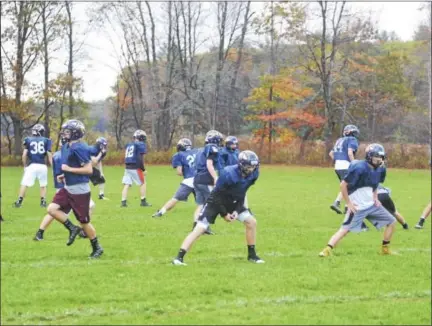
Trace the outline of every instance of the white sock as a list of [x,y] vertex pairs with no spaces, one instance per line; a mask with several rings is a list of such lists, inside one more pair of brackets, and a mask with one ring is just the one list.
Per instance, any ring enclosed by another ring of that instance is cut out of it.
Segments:
[[166,213],[167,209],[166,211],[165,207],[162,207],[159,211],[162,215]]

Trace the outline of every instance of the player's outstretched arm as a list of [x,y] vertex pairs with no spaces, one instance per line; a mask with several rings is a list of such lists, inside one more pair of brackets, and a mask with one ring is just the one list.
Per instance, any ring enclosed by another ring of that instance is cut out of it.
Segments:
[[68,165],[64,164],[62,164],[62,168],[61,166],[62,171],[76,174],[87,175],[91,175],[93,171],[93,167],[91,162],[89,162],[84,165],[84,166],[77,168],[69,167]]

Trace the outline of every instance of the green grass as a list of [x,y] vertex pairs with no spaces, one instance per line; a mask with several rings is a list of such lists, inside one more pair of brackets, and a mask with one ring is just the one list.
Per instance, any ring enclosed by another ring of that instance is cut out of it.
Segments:
[[[382,234],[375,230],[359,234],[349,234],[335,250],[335,256],[325,259],[316,256],[340,225],[342,218],[328,209],[338,189],[334,170],[318,168],[262,167],[260,179],[248,194],[249,202],[258,220],[257,252],[267,262],[263,266],[247,263],[243,226],[239,223],[228,224],[219,218],[213,228],[217,235],[202,237],[186,257],[187,267],[173,266],[169,262],[176,254],[182,241],[191,229],[194,202],[181,203],[161,219],[151,219],[151,214],[173,195],[180,181],[168,166],[149,167],[148,184],[148,199],[154,206],[150,208],[139,207],[138,187],[131,188],[128,209],[119,208],[123,169],[119,167],[105,167],[107,179],[106,195],[111,201],[98,201],[94,190],[96,205],[93,221],[106,253],[99,261],[89,261],[87,257],[91,250],[88,240],[78,239],[72,247],[65,246],[68,234],[63,226],[55,222],[45,233],[45,241],[39,242],[31,241],[45,212],[39,205],[38,187],[31,187],[21,209],[11,208],[17,195],[22,168],[1,168],[2,212],[6,222],[1,224],[1,324],[404,324],[431,324],[431,227],[429,219],[422,231],[413,228],[430,197],[430,171],[389,169],[386,185],[392,188],[394,202],[412,227],[406,232],[398,225],[391,247],[401,255],[384,257],[379,255]],[[48,198],[52,198],[53,190],[50,183]]]

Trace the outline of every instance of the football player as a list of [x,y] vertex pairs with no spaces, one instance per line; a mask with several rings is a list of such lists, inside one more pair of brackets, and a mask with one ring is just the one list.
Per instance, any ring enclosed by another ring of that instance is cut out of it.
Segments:
[[186,201],[191,193],[195,195],[193,182],[196,172],[195,162],[198,149],[193,149],[191,140],[187,138],[181,138],[177,144],[177,153],[174,154],[172,158],[172,167],[176,169],[177,175],[183,177],[183,181],[181,183],[174,196],[164,204],[164,206],[151,216],[153,217],[160,217],[170,210],[176,205],[178,201]]
[[381,250],[382,254],[387,255],[391,254],[389,246],[394,230],[396,221],[393,215],[386,210],[381,204],[378,199],[378,194],[377,190],[379,183],[384,182],[386,175],[386,169],[382,164],[385,158],[385,151],[383,146],[379,144],[371,144],[366,149],[366,159],[352,162],[349,167],[348,171],[341,183],[340,186],[343,197],[347,204],[348,208],[345,218],[341,227],[330,239],[327,246],[318,255],[322,257],[330,256],[333,249],[337,244],[341,240],[350,232],[357,232],[361,231],[362,221],[366,218],[378,229],[385,227]]
[[134,183],[140,187],[141,202],[140,206],[151,206],[151,204],[147,202],[146,197],[146,177],[145,179],[146,172],[144,164],[144,156],[147,152],[146,141],[147,137],[145,132],[142,130],[136,130],[133,135],[133,142],[128,143],[125,147],[125,172],[122,180],[123,186],[121,207],[127,207],[127,196],[129,187]]
[[99,137],[94,145],[90,147],[90,151],[92,160],[93,168],[93,173],[90,180],[94,186],[99,185],[99,200],[106,199],[104,194],[105,184],[105,180],[102,165],[102,161],[105,157],[107,153],[107,148],[108,144],[106,139],[103,137]]
[[[53,163],[52,168],[53,166],[53,175],[54,187],[57,193],[64,187],[64,183],[59,181],[57,177],[63,174],[61,168],[62,163],[61,150],[62,146],[67,144],[67,139],[61,135],[60,142],[60,147],[59,151],[55,152],[52,159]],[[35,236],[34,236],[33,240],[40,241],[44,240],[44,233],[54,219],[54,217],[47,213],[44,217]],[[90,198],[90,207],[89,205],[90,213],[90,217],[95,204]],[[65,212],[69,217],[70,210]],[[83,231],[81,230],[80,236],[85,237],[82,233]]]
[[[63,145],[61,151],[61,158],[62,162],[61,169],[63,174],[57,176],[57,180],[65,183],[64,187],[57,192],[48,208],[48,213],[65,226],[69,231],[69,239],[66,245],[71,245],[82,228],[89,239],[92,249],[89,258],[99,258],[104,252],[98,241],[95,228],[90,221],[90,207],[91,195],[89,181],[89,177],[92,173],[92,165],[90,153],[88,145],[81,141],[85,133],[85,128],[83,123],[78,120],[68,120],[62,127],[63,136],[66,140],[67,144]],[[82,227],[75,226],[67,217],[67,214],[71,209]]]
[[220,156],[221,158],[221,164],[222,168],[226,167],[227,166],[234,165],[238,164],[238,157],[239,153],[238,146],[238,139],[234,136],[227,136],[225,140],[225,146],[222,148]]
[[[343,137],[339,138],[336,142],[333,148],[330,152],[329,155],[334,162],[334,166],[335,172],[340,182],[343,180],[347,173],[350,163],[355,159],[355,155],[357,151],[359,146],[358,139],[360,133],[358,128],[354,125],[348,125],[344,127],[343,133]],[[342,198],[341,192],[339,192],[334,203],[329,207],[333,210],[338,214],[342,214],[340,207],[340,202]],[[345,214],[346,212],[346,205],[345,207]]]
[[172,262],[175,265],[186,265],[184,262],[184,257],[194,243],[208,228],[209,224],[214,224],[215,220],[218,215],[222,216],[228,223],[237,220],[243,223],[246,229],[246,237],[248,253],[247,259],[254,263],[264,263],[264,261],[258,257],[255,250],[256,240],[256,221],[250,210],[244,207],[244,201],[246,193],[250,187],[255,183],[259,175],[259,160],[257,155],[251,151],[244,151],[239,154],[239,164],[225,167],[218,179],[215,187],[206,201],[204,206],[199,215],[198,222],[192,232],[186,237],[181,246],[177,256]]
[[44,126],[40,124],[35,124],[32,129],[32,137],[26,137],[23,142],[24,148],[22,156],[22,160],[24,168],[24,174],[21,183],[18,200],[13,204],[17,208],[21,207],[27,188],[33,186],[37,178],[40,186],[40,207],[46,207],[46,188],[48,180],[47,175],[48,174],[46,162],[46,157],[48,157],[49,164],[52,165],[52,158],[51,149],[52,143],[50,139],[44,137],[45,130]]
[[[197,172],[194,181],[194,186],[196,197],[196,203],[199,207],[197,208],[196,212],[200,211],[203,205],[204,205],[217,181],[218,176],[217,171],[220,171],[222,168],[220,156],[220,148],[223,138],[222,134],[214,129],[207,132],[205,139],[205,145],[203,149],[199,151],[196,157],[196,164]],[[193,225],[193,230],[197,223],[198,214],[195,214],[195,221]],[[207,233],[212,234],[210,228]]]

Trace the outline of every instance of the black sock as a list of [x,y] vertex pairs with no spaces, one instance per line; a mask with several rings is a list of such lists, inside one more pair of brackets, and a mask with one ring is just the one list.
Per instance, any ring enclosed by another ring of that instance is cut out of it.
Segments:
[[146,200],[145,196],[144,198],[141,198],[141,201],[145,201]]
[[23,197],[19,197],[18,200],[19,203],[21,204],[23,201]]
[[328,247],[332,249],[334,248],[332,245],[328,244],[327,245]]
[[177,258],[182,261],[187,252],[186,250],[182,249],[180,249],[178,253]]
[[41,197],[41,202],[45,202],[45,198],[43,197]]
[[94,249],[92,250],[96,250],[99,246],[97,237],[94,237],[96,238],[90,240],[92,248]]
[[252,257],[256,256],[255,247],[255,245],[249,245],[247,246],[248,250],[248,256]]
[[38,232],[39,234],[43,235],[44,231],[45,230],[39,229]]
[[340,205],[340,201],[336,200],[335,203],[336,206],[339,206]]
[[363,229],[368,228],[366,224],[363,222],[362,221],[361,228]]
[[63,226],[64,225],[70,232],[72,230],[74,226],[72,222],[68,219],[64,222]]
[[383,240],[382,243],[383,246],[391,244],[390,243],[390,241],[387,241]]
[[419,223],[418,224],[422,226],[423,226],[423,225],[425,221],[425,219],[424,218],[420,218]]

